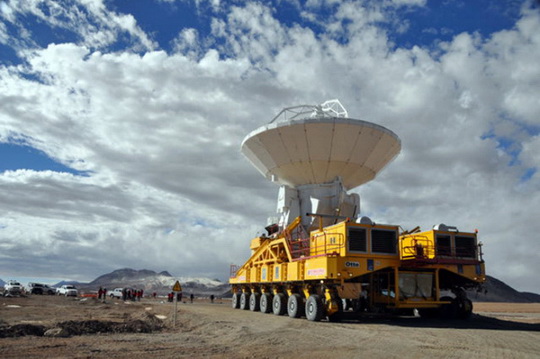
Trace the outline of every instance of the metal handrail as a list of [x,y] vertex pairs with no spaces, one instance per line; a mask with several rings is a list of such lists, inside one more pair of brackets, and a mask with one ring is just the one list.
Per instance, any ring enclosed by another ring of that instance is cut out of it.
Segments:
[[424,257],[428,258],[431,251],[435,253],[434,257],[467,258],[478,259],[480,251],[481,250],[479,245],[474,246],[477,247],[472,250],[468,248],[455,248],[454,253],[442,254],[437,253],[435,246],[422,246],[424,253],[423,255],[418,254],[416,244],[411,246],[405,246],[401,249],[408,255],[404,255],[404,258],[415,257],[413,258]]
[[[422,257],[429,257],[430,254],[433,253],[435,254],[435,246],[431,244],[433,243],[427,236],[423,235],[415,235],[412,239],[414,245],[410,246],[402,246],[403,252],[407,252],[408,256],[404,256],[405,259],[411,257],[415,258]],[[422,254],[419,254],[419,248],[422,248]]]
[[[287,240],[293,261],[324,256],[337,255],[341,249],[345,247],[344,235],[341,233],[327,233],[325,232],[320,234],[315,235],[311,238],[307,238],[294,240],[288,239]],[[313,242],[317,241],[320,237],[324,237],[322,244],[317,245],[313,245]],[[329,236],[339,239],[334,243],[329,243]],[[300,249],[295,249],[294,245],[300,246]],[[317,254],[310,254],[315,253]]]

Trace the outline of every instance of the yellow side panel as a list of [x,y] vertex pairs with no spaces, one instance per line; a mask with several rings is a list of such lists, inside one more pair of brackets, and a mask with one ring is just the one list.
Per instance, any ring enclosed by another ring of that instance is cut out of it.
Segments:
[[354,256],[350,256],[348,257],[341,257],[337,259],[337,270],[341,278],[348,279],[360,276],[372,272],[378,271],[385,268],[392,267],[399,267],[401,261],[395,256],[377,256],[379,257],[371,256],[366,257]]
[[413,258],[418,255],[431,259],[435,258],[435,246],[434,231],[426,231],[426,232],[411,234],[410,235],[400,236],[399,240],[400,244],[400,257],[403,259],[408,259]]
[[337,278],[337,272],[338,274],[337,265],[337,257],[319,257],[306,260],[305,265],[304,271],[306,280],[318,279]]
[[310,243],[310,255],[313,256],[336,253],[341,255],[345,255],[346,230],[346,226],[344,222],[324,228],[323,231],[315,231],[311,232]]
[[299,266],[300,262],[289,262],[291,263],[286,263],[287,267],[287,278],[284,280],[290,281],[299,280]]
[[262,239],[259,237],[255,238],[251,241],[250,249],[252,250],[255,250],[259,248],[260,247],[262,243]]
[[463,273],[460,274],[479,282],[484,282],[485,280],[485,274],[484,265],[482,262],[481,267],[481,274],[477,274],[475,265],[463,265]]
[[482,284],[486,280],[485,275],[485,270],[484,263],[480,263],[482,264],[478,264],[480,267],[480,273],[477,273],[477,265],[470,265],[465,264],[461,266],[461,271],[459,270],[457,265],[450,266],[449,270],[455,273],[468,278]]
[[241,269],[237,272],[236,277],[232,278],[231,277],[229,282],[232,284],[237,284],[246,283],[247,280],[246,271],[245,269]]
[[260,274],[257,267],[252,267],[250,270],[250,282],[260,282]]

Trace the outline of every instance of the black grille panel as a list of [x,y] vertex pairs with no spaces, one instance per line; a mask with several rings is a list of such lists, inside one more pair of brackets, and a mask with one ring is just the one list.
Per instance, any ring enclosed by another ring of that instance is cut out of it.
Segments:
[[395,231],[381,230],[377,230],[375,229],[371,231],[372,248],[372,252],[380,253],[395,254],[397,253],[397,237]]
[[472,237],[459,236],[455,236],[456,255],[457,257],[476,258],[476,250],[475,239]]
[[439,235],[436,237],[437,241],[436,245],[437,255],[442,256],[451,256],[451,237],[446,235]]
[[349,228],[349,236],[348,241],[349,247],[349,251],[362,252],[367,252],[367,246],[366,229],[362,228]]

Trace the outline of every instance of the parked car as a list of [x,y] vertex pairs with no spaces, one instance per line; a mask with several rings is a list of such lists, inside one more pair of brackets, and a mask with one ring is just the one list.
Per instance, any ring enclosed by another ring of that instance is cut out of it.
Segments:
[[44,293],[45,294],[50,295],[54,295],[56,292],[56,288],[50,286],[46,284],[43,285]]
[[3,295],[6,296],[20,295],[23,294],[24,290],[23,286],[17,281],[13,280],[8,280],[4,286],[4,291]]
[[51,295],[55,294],[55,289],[45,284],[29,282],[27,288],[27,292],[31,294],[37,294],[41,295],[44,294]]
[[75,286],[71,285],[62,285],[61,287],[57,288],[56,293],[57,295],[74,296],[76,297],[78,294],[78,292]]
[[123,288],[116,288],[114,289],[108,293],[111,298],[121,298],[123,297],[122,290],[123,292]]

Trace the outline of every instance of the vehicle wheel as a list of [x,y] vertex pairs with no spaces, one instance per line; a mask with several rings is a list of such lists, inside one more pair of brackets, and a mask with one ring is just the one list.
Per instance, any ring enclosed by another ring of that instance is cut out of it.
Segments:
[[287,302],[286,297],[284,293],[277,293],[274,297],[272,302],[273,312],[276,315],[283,315],[286,313],[287,309]]
[[232,302],[232,308],[235,309],[239,309],[240,307],[240,293],[233,293]]
[[249,299],[249,308],[250,310],[255,312],[260,310],[260,299],[261,295],[258,293],[252,293]]
[[305,310],[306,318],[311,321],[319,321],[323,318],[324,312],[324,308],[321,296],[315,294],[311,294],[307,300]]
[[330,322],[338,322],[342,320],[343,316],[343,302],[342,300],[338,298],[335,302],[335,305],[336,303],[338,307],[338,311],[327,317]]
[[457,312],[458,308],[456,299],[446,296],[439,299],[442,301],[449,301],[452,303],[448,304],[443,304],[440,308],[439,312],[442,319],[455,319],[457,315]]
[[457,318],[460,319],[468,319],[471,317],[473,309],[473,305],[472,301],[467,298],[463,299],[456,302],[457,306]]
[[248,310],[249,308],[249,294],[244,292],[243,292],[240,297],[240,309],[244,310]]
[[260,311],[263,313],[268,313],[272,312],[272,295],[269,293],[263,293],[260,298]]
[[287,308],[287,312],[290,318],[300,318],[305,310],[303,300],[301,295],[297,293],[293,293],[288,299]]

